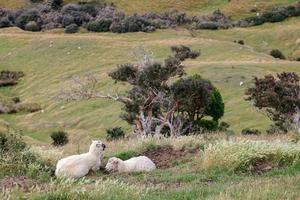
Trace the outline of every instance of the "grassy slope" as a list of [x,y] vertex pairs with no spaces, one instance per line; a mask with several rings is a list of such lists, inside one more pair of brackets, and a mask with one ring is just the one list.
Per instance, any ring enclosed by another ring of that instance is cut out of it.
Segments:
[[[47,188],[47,192],[37,189],[26,194],[15,191],[15,196],[31,199],[115,199],[121,200],[129,199],[147,200],[204,199],[227,200],[238,199],[260,199],[265,200],[274,199],[299,199],[300,179],[300,167],[296,165],[288,167],[281,167],[260,175],[256,175],[249,173],[236,173],[228,171],[220,166],[220,168],[205,168],[202,163],[205,153],[201,152],[194,154],[190,154],[184,158],[172,162],[170,168],[164,169],[158,169],[149,173],[132,173],[110,174],[99,172],[90,175],[83,180],[87,184],[74,184],[70,185],[66,184],[56,185],[60,181],[54,180],[45,182],[43,186]],[[157,140],[148,138],[144,140],[136,139],[111,142],[106,143],[108,147],[104,153],[103,163],[105,163],[109,157],[113,156],[120,152],[126,153],[129,149],[139,152],[146,149],[154,149],[158,145],[162,146],[170,144],[178,150],[183,148],[192,150],[196,147],[207,146],[219,140],[224,140],[225,135],[210,135],[203,137],[192,137],[170,138]],[[44,159],[54,161],[58,160],[61,155],[60,150],[49,145],[49,150],[45,148],[34,151],[42,153]],[[290,139],[289,134],[282,137],[269,136],[265,137],[246,136],[239,137],[233,136],[229,138],[235,141],[250,139],[259,140],[263,139],[271,141],[280,139],[283,143]],[[77,152],[75,148],[69,144],[62,149],[72,149],[68,154]],[[254,156],[259,154],[244,149],[243,153]],[[229,160],[231,155],[229,150],[220,152],[220,154],[228,156]],[[100,181],[96,187],[91,181],[87,182],[86,179]],[[85,146],[80,152],[86,151],[89,146]],[[82,142],[82,144],[88,144],[88,142]],[[287,144],[286,148],[290,148]]]
[[[88,135],[93,137],[105,135],[105,129],[113,126],[120,125],[129,128],[124,122],[119,119],[120,105],[108,100],[93,100],[84,102],[62,103],[53,98],[61,88],[68,87],[68,82],[73,75],[91,72],[95,73],[101,81],[99,86],[104,92],[114,93],[116,88],[120,88],[121,92],[124,86],[115,86],[111,80],[107,77],[107,73],[120,64],[134,59],[127,54],[141,45],[152,50],[158,59],[162,58],[169,54],[169,46],[181,44],[188,45],[196,49],[201,49],[202,54],[198,59],[185,62],[189,74],[198,73],[210,80],[221,90],[226,106],[226,112],[223,120],[229,122],[236,133],[247,127],[257,128],[263,130],[268,127],[269,122],[265,116],[255,111],[251,105],[243,99],[244,89],[249,86],[253,75],[261,75],[283,71],[293,71],[300,72],[300,62],[284,62],[276,60],[266,54],[273,48],[280,48],[287,55],[291,54],[293,50],[299,48],[300,23],[298,17],[278,24],[268,24],[247,29],[234,29],[219,31],[198,31],[193,33],[194,37],[187,31],[183,29],[173,30],[160,30],[153,33],[130,33],[121,35],[109,33],[96,34],[88,33],[83,34],[66,35],[59,32],[53,33],[35,33],[23,32],[16,29],[0,29],[0,69],[21,70],[26,73],[24,80],[13,90],[12,94],[20,95],[23,100],[42,103],[45,113],[9,115],[3,116],[22,133],[42,141],[47,141],[49,132],[56,129],[65,129],[70,132],[74,139]],[[235,39],[244,39],[247,46],[241,46],[231,41]],[[240,80],[245,82],[244,88],[239,86]],[[50,41],[54,42],[53,47],[49,47]],[[60,109],[63,105],[66,109]],[[6,93],[6,89],[1,91]]]

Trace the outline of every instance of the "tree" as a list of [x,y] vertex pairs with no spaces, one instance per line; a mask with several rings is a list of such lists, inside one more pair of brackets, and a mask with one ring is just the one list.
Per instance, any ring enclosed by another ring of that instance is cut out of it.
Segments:
[[218,119],[222,117],[224,113],[224,104],[221,96],[217,89],[214,87],[210,81],[203,79],[198,75],[193,75],[193,76],[181,79],[174,83],[171,87],[171,92],[174,96],[174,100],[178,103],[178,111],[184,115],[188,116],[189,121],[192,122],[195,120],[201,120],[205,116],[211,116],[214,121],[218,121]]
[[287,132],[291,125],[296,125],[298,130],[300,127],[296,124],[299,124],[300,96],[300,91],[299,78],[297,74],[292,72],[285,72],[278,74],[274,77],[273,75],[267,75],[263,78],[254,77],[254,86],[246,90],[247,100],[253,102],[255,107],[262,111],[266,113],[269,118],[274,122],[276,126],[282,130],[282,131]]
[[[182,78],[185,74],[183,61],[189,58],[194,59],[200,55],[200,52],[191,50],[190,47],[182,46],[175,46],[171,48],[173,55],[168,56],[163,62],[155,61],[148,52],[141,50],[133,56],[142,58],[138,62],[131,64],[124,64],[118,65],[116,69],[108,74],[116,83],[120,82],[124,82],[131,86],[129,90],[123,95],[105,95],[96,90],[97,79],[87,76],[83,79],[75,78],[74,83],[70,91],[62,92],[60,96],[65,97],[69,100],[75,100],[95,98],[108,98],[123,103],[121,118],[134,126],[135,133],[146,136],[153,135],[161,135],[162,132],[168,132],[168,135],[177,136],[191,129],[194,120],[200,119],[205,116],[211,116],[217,122],[224,112],[224,105],[220,94],[210,81],[203,79],[198,75]],[[171,84],[169,80],[180,79]]]
[[182,63],[185,59],[189,58],[193,59],[199,56],[199,52],[193,51],[188,47],[184,46],[171,47],[174,54],[165,59],[163,63],[154,61],[144,56],[144,62],[140,62],[138,65],[130,64],[125,64],[121,65],[114,71],[108,75],[117,82],[119,81],[126,82],[132,85],[132,89],[127,92],[125,96],[130,101],[123,102],[124,104],[123,110],[126,111],[120,116],[129,123],[135,125],[135,131],[140,134],[147,135],[160,134],[160,132],[164,126],[168,126],[171,132],[171,135],[177,135],[183,124],[179,118],[175,116],[178,106],[177,102],[173,100],[169,92],[168,80],[172,78],[184,75],[184,72]]

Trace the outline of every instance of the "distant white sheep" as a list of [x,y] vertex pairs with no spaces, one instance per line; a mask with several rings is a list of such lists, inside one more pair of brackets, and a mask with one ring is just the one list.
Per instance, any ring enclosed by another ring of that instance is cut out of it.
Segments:
[[112,172],[134,172],[151,171],[157,168],[156,167],[155,165],[148,157],[144,156],[137,156],[139,157],[134,157],[128,160],[124,161],[118,158],[114,157],[110,158],[105,168],[106,168],[107,171]]
[[102,154],[106,146],[101,141],[97,140],[92,142],[91,146],[90,144],[89,152],[83,154],[77,155],[73,155],[62,159],[57,162],[55,174],[58,177],[81,178],[80,177],[87,175],[90,170],[96,171],[99,170],[101,163]]

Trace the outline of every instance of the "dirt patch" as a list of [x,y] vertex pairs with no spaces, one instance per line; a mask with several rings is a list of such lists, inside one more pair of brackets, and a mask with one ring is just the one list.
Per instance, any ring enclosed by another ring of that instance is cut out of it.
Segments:
[[25,192],[29,192],[34,188],[38,186],[42,188],[43,188],[43,184],[35,180],[27,178],[28,177],[21,176],[17,176],[19,177],[5,177],[2,179],[0,179],[0,188],[3,190],[11,190],[16,187],[21,189]]
[[260,175],[271,170],[277,166],[272,165],[271,163],[259,162],[257,163],[256,163],[253,165],[252,165],[251,169],[251,173],[255,174]]
[[157,148],[158,149],[150,150],[146,151],[141,154],[142,155],[149,157],[155,164],[157,168],[163,169],[171,167],[176,161],[181,161],[188,157],[188,154],[194,154],[198,152],[197,148],[191,151],[180,150],[176,150],[172,147],[168,146],[165,147]]

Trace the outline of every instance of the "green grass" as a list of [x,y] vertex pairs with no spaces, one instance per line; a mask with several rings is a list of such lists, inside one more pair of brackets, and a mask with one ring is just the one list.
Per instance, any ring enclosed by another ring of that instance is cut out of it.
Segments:
[[[170,54],[169,46],[182,44],[188,45],[195,49],[201,49],[201,55],[198,59],[185,62],[187,73],[192,74],[197,73],[210,80],[219,88],[225,102],[226,111],[223,120],[231,124],[231,129],[238,133],[244,128],[256,128],[262,131],[268,128],[270,122],[265,115],[258,112],[250,104],[244,100],[244,90],[251,85],[252,77],[284,71],[291,71],[300,72],[300,62],[287,62],[274,59],[267,54],[272,48],[279,48],[287,57],[292,55],[294,51],[299,49],[299,38],[300,30],[296,27],[300,25],[299,18],[293,18],[282,23],[270,24],[244,29],[243,28],[215,31],[203,30],[194,32],[192,37],[190,32],[184,29],[170,30],[159,30],[153,33],[130,33],[124,34],[102,33],[84,33],[69,35],[64,34],[60,31],[41,33],[35,33],[23,32],[15,28],[5,29],[0,29],[0,70],[17,70],[24,71],[26,75],[17,86],[10,89],[0,89],[3,94],[13,96],[20,96],[21,100],[40,103],[45,111],[31,114],[2,115],[15,129],[39,141],[49,142],[49,134],[54,130],[64,129],[74,138],[85,137],[104,137],[106,129],[117,126],[122,126],[130,133],[130,127],[118,117],[121,111],[121,104],[103,99],[67,103],[59,101],[55,97],[61,89],[69,87],[71,76],[89,73],[95,74],[100,80],[99,89],[106,93],[113,94],[118,91],[122,92],[127,86],[123,84],[116,85],[107,75],[118,64],[135,61],[129,54],[141,45],[153,51],[156,58],[161,59]],[[232,40],[244,39],[246,45],[242,46],[232,42]],[[245,83],[243,87],[238,86],[241,80]],[[268,40],[268,46],[265,45],[264,40]],[[49,47],[51,41],[53,41],[53,46]],[[62,105],[66,109],[61,109]]]
[[[28,199],[124,199],[155,200],[165,199],[166,200],[199,199],[267,199],[298,199],[300,196],[299,190],[300,174],[300,165],[290,165],[285,167],[274,169],[260,175],[256,175],[249,173],[235,173],[224,169],[223,167],[206,169],[203,165],[202,160],[203,153],[196,153],[193,158],[188,161],[167,169],[158,169],[149,173],[121,173],[107,174],[100,172],[78,180],[67,180],[53,179],[34,189],[24,193],[20,190],[10,191],[6,191],[9,196],[13,199],[17,199],[21,197]],[[179,149],[191,141],[201,141],[208,145],[211,141],[200,137],[183,137],[181,138],[165,139]],[[117,143],[108,143],[108,148],[114,148],[119,149],[132,144],[136,140],[129,140],[127,141],[118,141]],[[246,147],[244,142],[238,142],[240,138],[234,137],[236,143]],[[165,144],[165,140],[154,140],[159,145]],[[137,150],[142,146],[133,146],[132,150]],[[231,158],[230,155],[226,155],[229,162]],[[262,148],[254,145],[253,149]],[[269,140],[275,140],[276,138],[269,137]],[[242,151],[240,154],[247,153],[246,151]],[[264,141],[270,145],[273,143]],[[147,142],[153,141],[148,138]],[[140,145],[144,144],[139,140]],[[271,150],[275,153],[276,149]],[[219,160],[216,156],[215,161]],[[45,188],[48,190],[45,194]]]

